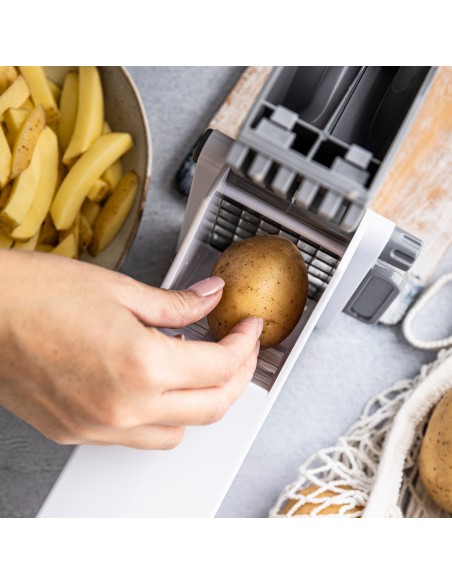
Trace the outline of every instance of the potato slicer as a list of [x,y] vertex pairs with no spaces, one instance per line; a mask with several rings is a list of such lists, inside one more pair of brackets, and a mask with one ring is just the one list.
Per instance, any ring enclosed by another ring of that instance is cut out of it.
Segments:
[[[342,310],[366,323],[375,323],[404,286],[409,271],[421,249],[421,241],[369,208],[435,73],[434,67],[372,67],[278,67],[273,71],[235,140],[215,131],[206,131],[195,153],[197,165],[183,223],[178,252],[162,286],[181,290],[210,275],[215,259],[232,242],[255,235],[278,234],[288,238],[298,247],[308,267],[309,289],[307,306],[295,329],[279,346],[261,351],[255,373],[246,390],[221,421],[210,426],[188,428],[184,441],[173,451],[141,451],[120,447],[83,446],[76,448],[41,509],[40,517],[207,517],[214,516],[294,364],[314,329],[328,326]],[[205,319],[182,330],[188,339],[211,339]],[[182,331],[165,331],[174,335]]]

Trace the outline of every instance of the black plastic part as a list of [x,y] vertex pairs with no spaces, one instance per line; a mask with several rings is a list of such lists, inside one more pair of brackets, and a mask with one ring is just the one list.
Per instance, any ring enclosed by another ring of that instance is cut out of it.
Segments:
[[198,141],[195,147],[192,158],[195,163],[197,163],[200,154],[203,148],[209,137],[213,131],[213,129],[212,128],[208,128],[202,135]]

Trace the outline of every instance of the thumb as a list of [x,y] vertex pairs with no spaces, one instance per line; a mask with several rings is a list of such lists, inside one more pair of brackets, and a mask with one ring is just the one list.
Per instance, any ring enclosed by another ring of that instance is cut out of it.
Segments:
[[221,299],[224,282],[221,278],[214,276],[195,283],[186,290],[167,290],[153,287],[134,281],[136,285],[128,288],[126,294],[121,299],[123,304],[142,322],[147,325],[159,327],[180,328],[199,320],[212,311]]

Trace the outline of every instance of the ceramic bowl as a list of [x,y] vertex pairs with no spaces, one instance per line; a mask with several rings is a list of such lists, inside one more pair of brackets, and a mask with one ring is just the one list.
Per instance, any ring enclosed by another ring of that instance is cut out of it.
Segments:
[[[113,131],[121,131],[130,133],[133,139],[134,146],[122,158],[124,171],[133,170],[140,176],[140,182],[139,189],[133,206],[126,221],[119,232],[109,245],[96,258],[87,253],[80,255],[81,260],[115,270],[119,269],[131,248],[140,223],[148,191],[152,164],[152,147],[150,131],[143,103],[136,87],[130,75],[124,67],[116,66],[104,66],[99,68],[104,92],[105,117]],[[61,84],[68,70],[75,70],[75,67],[63,67],[45,67],[47,75],[55,82]]]

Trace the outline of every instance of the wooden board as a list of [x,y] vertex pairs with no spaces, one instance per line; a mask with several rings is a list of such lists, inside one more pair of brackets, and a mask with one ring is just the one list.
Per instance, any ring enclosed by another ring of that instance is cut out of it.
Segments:
[[[416,273],[423,283],[427,281],[452,243],[452,67],[440,67],[417,116],[394,161],[371,208],[424,240],[424,249],[416,265]],[[248,67],[244,72],[211,121],[209,126],[235,138],[245,118],[270,74],[273,67]]]
[[415,268],[416,274],[426,282],[452,243],[452,67],[441,67],[436,74],[419,112],[394,161],[371,208],[382,215],[395,221],[402,227],[424,240],[424,248]]
[[236,137],[247,115],[258,96],[274,67],[247,67],[210,122],[209,127],[220,131],[231,137]]

